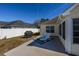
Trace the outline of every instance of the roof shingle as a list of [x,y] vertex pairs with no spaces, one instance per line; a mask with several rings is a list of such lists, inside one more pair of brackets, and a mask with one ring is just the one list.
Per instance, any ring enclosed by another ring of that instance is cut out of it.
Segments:
[[55,17],[54,19],[47,21],[43,23],[40,24],[57,24],[58,17]]

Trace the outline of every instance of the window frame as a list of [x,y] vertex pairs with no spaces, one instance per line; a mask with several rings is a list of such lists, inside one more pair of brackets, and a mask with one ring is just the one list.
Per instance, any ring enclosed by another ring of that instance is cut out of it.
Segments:
[[54,33],[55,29],[54,31],[54,26],[46,26],[46,33]]

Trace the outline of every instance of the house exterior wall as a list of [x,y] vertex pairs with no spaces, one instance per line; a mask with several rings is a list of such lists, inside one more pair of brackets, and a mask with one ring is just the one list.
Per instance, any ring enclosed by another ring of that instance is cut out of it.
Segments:
[[73,18],[79,18],[79,3],[75,8],[70,11],[70,16]]
[[60,18],[60,20],[57,26],[58,26],[58,35],[60,39],[61,43],[62,41],[63,46],[65,46],[65,40],[60,36],[59,31],[59,25],[63,23],[64,20]]
[[66,21],[66,27],[65,31],[66,29],[65,34],[65,38],[66,36],[65,41],[65,51],[69,53],[71,53],[73,40],[73,22],[71,18],[69,16],[68,19]]
[[73,44],[72,47],[71,53],[77,55],[79,55],[79,44]]
[[[69,11],[69,12],[66,16],[66,21],[65,19],[66,23],[66,33],[65,46],[65,51],[68,53],[72,54],[79,55],[79,44],[74,44],[73,41],[73,23],[72,19],[75,18],[79,18],[79,4],[76,5],[78,6],[74,6],[76,7]],[[61,40],[62,40],[62,39],[61,38]]]
[[58,33],[58,38],[59,36],[61,43],[62,41],[63,46],[65,46],[65,41]]
[[[70,11],[70,16],[73,18],[79,18],[79,3],[75,8]],[[79,44],[76,44],[72,43],[72,48],[71,52],[72,54],[79,55]]]
[[[65,20],[65,39],[61,36],[60,35],[58,32],[59,35],[58,35],[62,43],[65,48],[65,51],[69,53],[71,53],[72,48],[70,47],[72,47],[72,43],[73,39],[72,40],[73,36],[72,38],[73,34],[73,28],[72,23],[72,19],[69,15],[64,18],[65,19],[60,18],[60,21],[58,25],[62,24]],[[61,32],[63,32],[62,29],[61,27]],[[59,28],[58,27],[58,29],[59,29]]]
[[7,38],[15,37],[18,36],[24,35],[24,32],[27,31],[32,31],[34,33],[39,32],[39,29],[35,28],[13,28],[9,29],[0,29],[0,39],[2,39],[6,37]]
[[40,25],[40,34],[43,35],[44,35],[45,32],[46,34],[46,29],[45,25]]
[[[44,24],[41,24],[40,27],[40,34],[42,35],[46,34],[51,35],[49,34],[53,35],[57,35],[57,31],[58,33],[57,28],[55,25],[51,24],[46,24],[48,25]],[[52,33],[46,33],[46,26],[54,26],[54,31],[56,32]]]
[[55,32],[58,37],[59,34],[59,24],[56,24],[55,27]]

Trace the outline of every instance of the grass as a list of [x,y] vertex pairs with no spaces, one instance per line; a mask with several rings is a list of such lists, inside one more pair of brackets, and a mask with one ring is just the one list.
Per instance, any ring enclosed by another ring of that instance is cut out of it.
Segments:
[[20,45],[25,42],[27,42],[37,36],[31,36],[34,37],[30,39],[28,38],[23,38],[22,36],[18,36],[20,37],[16,37],[7,39],[0,40],[0,54],[3,54],[8,51]]

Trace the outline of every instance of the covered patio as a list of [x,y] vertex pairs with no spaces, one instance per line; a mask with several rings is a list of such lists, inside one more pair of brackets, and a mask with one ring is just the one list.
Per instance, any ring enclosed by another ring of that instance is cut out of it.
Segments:
[[39,47],[44,49],[48,49],[49,50],[58,52],[63,53],[65,53],[65,51],[64,47],[61,42],[59,38],[59,37],[56,36],[54,37],[50,40],[47,42],[43,43],[39,42],[39,39],[36,40],[28,45],[28,46],[32,46]]

